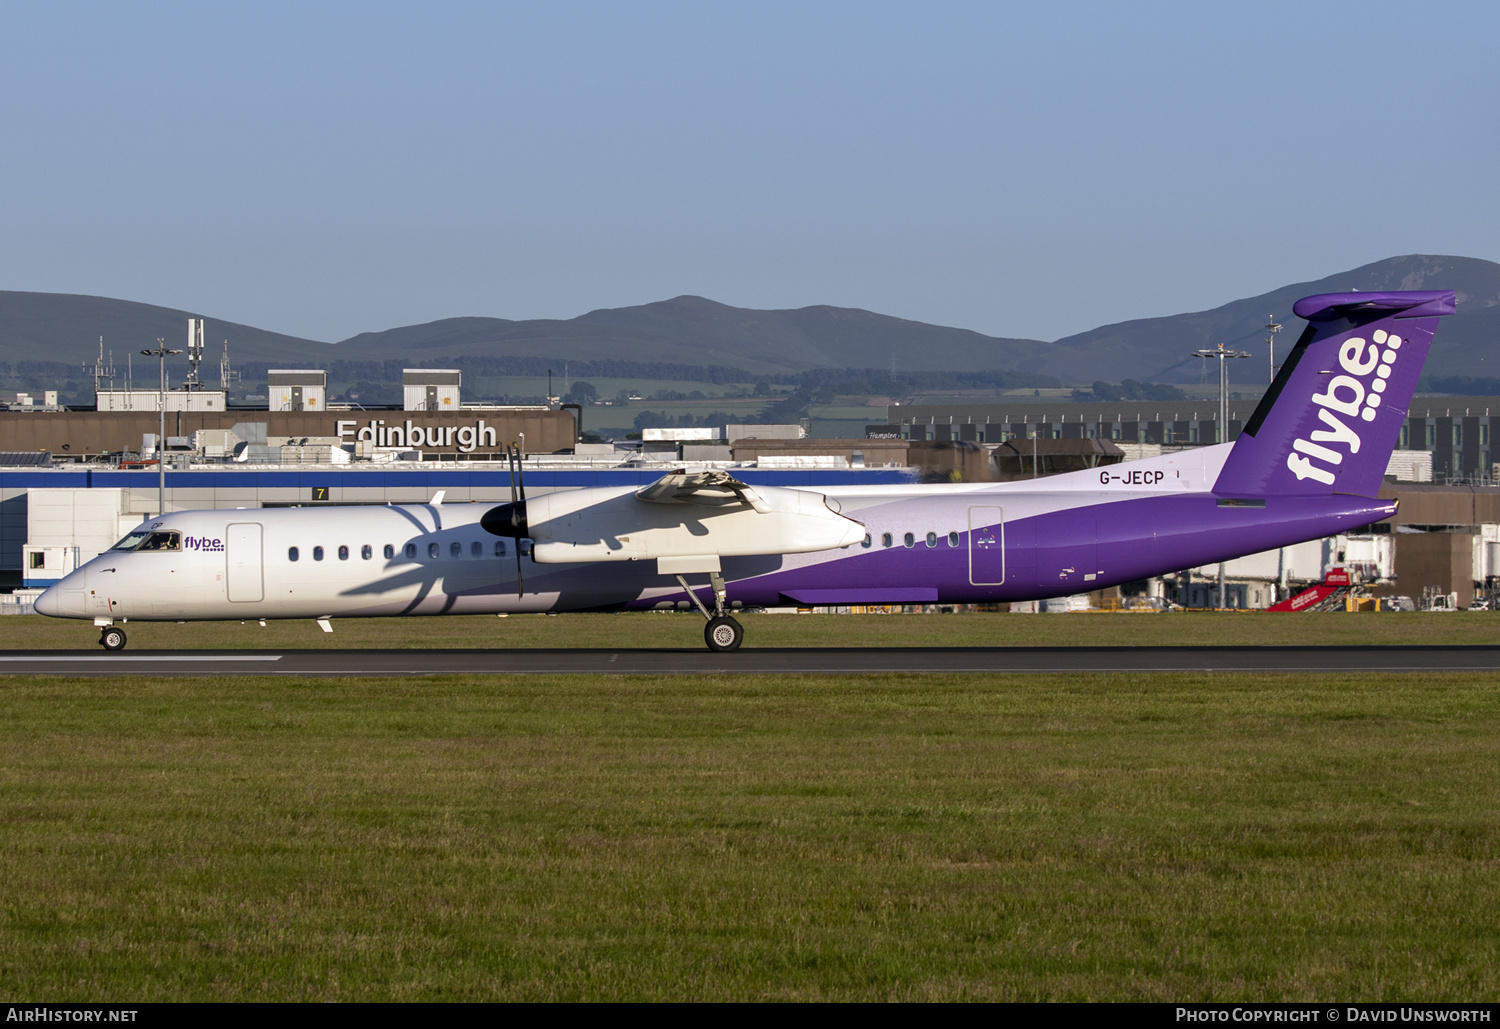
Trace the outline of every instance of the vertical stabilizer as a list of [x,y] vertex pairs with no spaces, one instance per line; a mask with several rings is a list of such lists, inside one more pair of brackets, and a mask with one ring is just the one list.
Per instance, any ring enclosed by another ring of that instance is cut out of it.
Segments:
[[1376,495],[1405,419],[1440,316],[1455,313],[1455,294],[1451,290],[1325,294],[1305,298],[1294,304],[1294,313],[1309,323],[1231,451],[1213,491],[1241,495]]

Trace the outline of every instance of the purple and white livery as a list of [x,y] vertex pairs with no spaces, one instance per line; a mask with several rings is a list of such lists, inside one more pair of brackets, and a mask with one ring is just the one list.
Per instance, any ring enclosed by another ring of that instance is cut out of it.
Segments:
[[94,619],[107,649],[124,647],[123,621],[294,618],[338,617],[650,609],[694,605],[706,616],[709,647],[732,651],[743,637],[731,611],[749,605],[1019,601],[1087,591],[1348,531],[1391,517],[1396,504],[1376,497],[1440,317],[1456,311],[1453,291],[1326,294],[1305,298],[1293,310],[1309,324],[1237,441],[1094,470],[1022,483],[837,487],[822,490],[752,487],[721,472],[670,475],[646,487],[600,487],[553,493],[492,507],[429,505],[180,512],[150,522],[37,597],[36,611],[56,617]]

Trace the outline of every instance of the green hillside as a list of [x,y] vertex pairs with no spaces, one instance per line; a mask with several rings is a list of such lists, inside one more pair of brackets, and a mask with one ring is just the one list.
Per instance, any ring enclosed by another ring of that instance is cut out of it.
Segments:
[[546,357],[552,360],[660,362],[738,367],[753,375],[793,372],[820,367],[895,367],[901,371],[1005,368],[1037,359],[1050,345],[1038,340],[994,338],[968,330],[930,325],[854,309],[819,306],[790,310],[755,310],[735,308],[696,296],[681,296],[671,300],[620,309],[597,310],[570,320],[511,321],[502,319],[459,318],[359,335],[339,343],[340,349],[357,351],[360,358],[379,359],[420,355],[423,361],[480,353],[497,357]]
[[1380,261],[1313,281],[1292,284],[1258,296],[1232,302],[1211,310],[1117,323],[1058,340],[1044,359],[1030,368],[1065,378],[1076,377],[1084,367],[1096,378],[1107,380],[1134,379],[1173,382],[1198,382],[1201,360],[1190,356],[1194,350],[1219,344],[1248,351],[1261,360],[1248,360],[1232,373],[1239,381],[1263,383],[1268,376],[1264,327],[1270,314],[1285,327],[1278,341],[1278,354],[1288,351],[1304,323],[1292,315],[1292,304],[1301,297],[1326,292],[1431,289],[1457,289],[1459,316],[1445,320],[1426,367],[1429,374],[1500,375],[1500,264],[1472,258],[1410,255]]
[[331,344],[280,334],[192,312],[136,302],[85,295],[0,291],[0,362],[47,361],[93,365],[102,335],[107,350],[112,350],[123,374],[126,354],[153,347],[159,337],[171,348],[182,348],[186,343],[187,321],[190,317],[205,317],[205,341],[209,359],[216,367],[224,339],[229,341],[232,359],[319,366],[333,356]]
[[[1203,372],[1191,351],[1221,343],[1256,355],[1233,372],[1237,382],[1261,383],[1267,375],[1263,326],[1270,315],[1286,326],[1277,350],[1285,354],[1301,328],[1290,307],[1301,296],[1332,291],[1449,288],[1459,293],[1459,316],[1446,320],[1427,366],[1430,376],[1500,377],[1500,264],[1472,258],[1408,254],[1201,311],[1111,324],[1053,342],[987,336],[970,330],[926,324],[855,309],[819,306],[788,310],[749,310],[689,295],[628,308],[596,310],[569,320],[514,320],[466,316],[358,335],[334,344],[293,337],[208,317],[206,329],[210,363],[216,363],[222,340],[229,340],[232,361],[254,380],[267,366],[326,367],[343,382],[395,382],[403,366],[462,366],[475,376],[531,376],[574,364],[574,375],[606,378],[744,383],[820,369],[871,369],[905,374],[1013,369],[1079,384],[1125,381],[1197,382]],[[124,355],[153,345],[158,336],[180,346],[190,311],[91,296],[0,291],[0,361],[28,389],[93,362],[101,334],[123,372]],[[28,362],[53,362],[49,372]]]

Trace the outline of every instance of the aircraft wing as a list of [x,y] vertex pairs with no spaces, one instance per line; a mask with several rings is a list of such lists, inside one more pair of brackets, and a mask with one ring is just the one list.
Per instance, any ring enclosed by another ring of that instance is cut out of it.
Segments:
[[606,488],[561,491],[527,499],[527,536],[533,541],[532,558],[541,564],[612,561],[709,556],[724,557],[813,552],[860,543],[866,533],[862,524],[838,513],[821,493],[780,487],[752,487],[722,471],[691,473],[677,471],[635,491]]

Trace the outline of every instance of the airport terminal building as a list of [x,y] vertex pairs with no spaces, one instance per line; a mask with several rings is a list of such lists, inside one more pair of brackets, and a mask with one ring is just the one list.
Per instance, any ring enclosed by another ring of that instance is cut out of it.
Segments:
[[[328,404],[320,370],[275,370],[266,407],[230,408],[219,391],[101,391],[95,410],[64,410],[53,404],[17,403],[0,413],[0,573],[11,588],[45,586],[109,546],[145,517],[161,510],[429,502],[441,492],[445,503],[500,503],[510,499],[509,447],[524,451],[528,494],[600,485],[645,485],[680,463],[725,467],[753,485],[804,486],[1028,478],[1218,441],[1217,405],[1205,402],[949,404],[888,407],[887,424],[869,426],[864,440],[810,440],[788,427],[732,427],[677,440],[668,429],[630,449],[579,443],[582,409],[540,405],[512,407],[462,404],[457,371],[409,368],[402,409],[364,409]],[[1500,501],[1489,443],[1492,410],[1500,418],[1500,397],[1417,397],[1408,412],[1382,495],[1402,498],[1398,519],[1369,530],[1229,563],[1224,594],[1217,591],[1216,569],[1198,569],[1086,598],[1095,607],[1142,594],[1186,606],[1264,607],[1334,568],[1348,568],[1373,591],[1412,595],[1438,589],[1461,606],[1500,585]],[[1233,440],[1256,402],[1234,402],[1226,433]]]
[[[1020,439],[1101,439],[1130,444],[1173,447],[1202,445],[1236,439],[1260,400],[1256,398],[1230,402],[1226,436],[1220,433],[1217,403],[1212,401],[1038,402],[889,406],[886,426],[869,426],[869,433],[913,440],[960,440],[992,445]],[[1412,402],[1397,445],[1399,451],[1430,454],[1431,481],[1488,482],[1496,479],[1490,443],[1492,420],[1500,420],[1500,397],[1418,396]]]

